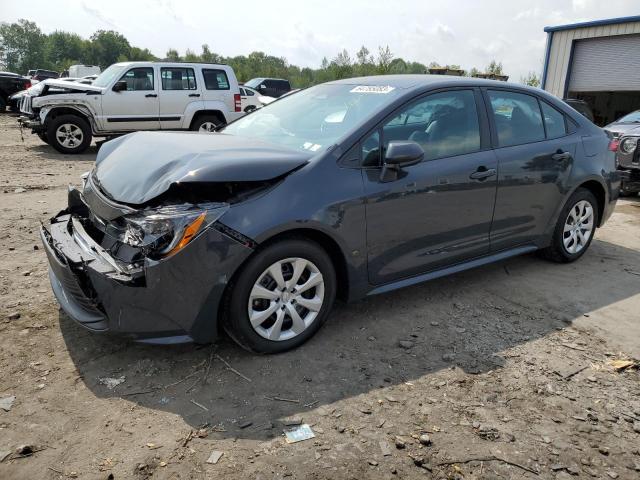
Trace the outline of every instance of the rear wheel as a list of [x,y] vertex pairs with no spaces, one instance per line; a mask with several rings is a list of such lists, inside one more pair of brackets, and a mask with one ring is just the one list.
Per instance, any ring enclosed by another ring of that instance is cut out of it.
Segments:
[[84,152],[89,146],[91,142],[91,130],[87,121],[78,116],[69,114],[70,115],[60,115],[49,122],[46,133],[48,143],[61,153],[72,154],[78,154]]
[[258,253],[248,261],[230,288],[224,325],[225,329],[234,340],[248,351],[267,354],[282,352],[299,346],[315,334],[326,320],[334,302],[336,291],[336,273],[330,258],[319,245],[305,240],[291,239],[272,244]]
[[191,131],[197,131],[201,133],[211,133],[215,131],[222,123],[218,117],[211,115],[203,115],[195,119],[191,127]]
[[554,232],[551,245],[542,251],[542,254],[551,260],[564,263],[575,261],[583,255],[591,244],[598,222],[598,204],[594,195],[588,189],[580,188],[571,195],[558,219]]

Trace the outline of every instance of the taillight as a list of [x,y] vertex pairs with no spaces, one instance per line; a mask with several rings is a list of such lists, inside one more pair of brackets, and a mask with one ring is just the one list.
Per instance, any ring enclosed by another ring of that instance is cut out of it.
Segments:
[[241,96],[238,92],[238,94],[234,94],[234,100],[235,108],[235,112],[240,112],[241,110]]
[[621,141],[617,138],[613,138],[615,139],[611,139],[608,146],[609,151],[616,152],[617,152],[620,142]]

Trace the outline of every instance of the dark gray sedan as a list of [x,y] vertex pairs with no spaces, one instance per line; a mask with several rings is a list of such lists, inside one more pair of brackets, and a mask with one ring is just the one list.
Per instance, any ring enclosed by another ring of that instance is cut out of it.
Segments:
[[221,326],[243,347],[259,353],[276,353],[298,346],[315,334],[329,315],[336,297],[351,301],[537,250],[555,262],[572,262],[586,252],[597,229],[611,216],[620,186],[612,147],[606,134],[561,101],[537,89],[477,79],[417,75],[356,78],[319,85],[284,98],[233,123],[217,134],[139,132],[104,143],[82,189],[70,189],[68,207],[42,229],[54,293],[67,314],[89,330],[123,334],[146,342],[214,341]]

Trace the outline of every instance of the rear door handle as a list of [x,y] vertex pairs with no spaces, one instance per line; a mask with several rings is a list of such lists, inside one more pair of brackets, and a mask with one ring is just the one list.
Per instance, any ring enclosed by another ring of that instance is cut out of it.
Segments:
[[190,94],[187,96],[192,97],[200,97],[200,94]]
[[555,161],[560,161],[567,160],[572,158],[572,156],[570,152],[566,152],[559,150],[554,154],[553,154],[551,158]]
[[145,97],[148,98],[155,98],[159,95],[155,94],[146,94]]
[[497,173],[496,169],[488,169],[484,166],[480,166],[476,171],[470,174],[469,178],[475,180],[484,180],[488,178],[496,175]]

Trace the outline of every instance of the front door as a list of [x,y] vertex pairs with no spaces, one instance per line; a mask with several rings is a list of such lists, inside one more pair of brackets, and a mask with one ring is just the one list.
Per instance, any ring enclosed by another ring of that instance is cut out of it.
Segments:
[[109,89],[102,97],[102,121],[103,129],[109,131],[154,130],[161,128],[158,118],[159,111],[158,88],[153,67],[139,67],[128,70],[118,81],[125,81],[128,89],[117,92]]
[[[489,149],[485,115],[479,116],[477,101],[479,94],[471,89],[435,93],[411,103],[362,142],[363,174],[365,183],[369,280],[374,286],[423,273],[487,254],[489,250],[489,235],[495,199],[497,162],[493,151]],[[403,168],[392,180],[381,176],[385,148],[392,140],[411,140],[420,144],[425,152],[424,160],[419,164]]]
[[490,115],[495,130],[497,143],[495,151],[499,164],[498,186],[495,211],[491,234],[491,246],[494,251],[503,250],[525,244],[535,243],[543,238],[553,216],[565,195],[577,143],[581,141],[579,135],[570,133],[570,120],[563,114],[544,101],[534,96],[507,90],[487,90],[487,98],[491,106]]
[[[203,110],[200,86],[197,81],[194,68],[190,67],[161,67],[161,86],[162,90],[160,96],[160,123],[162,129],[175,129],[186,128],[189,126],[183,124],[187,109],[194,111]],[[189,106],[193,103],[199,104],[196,106]]]

